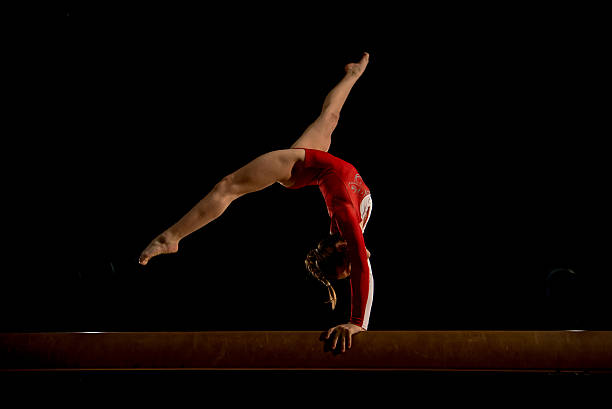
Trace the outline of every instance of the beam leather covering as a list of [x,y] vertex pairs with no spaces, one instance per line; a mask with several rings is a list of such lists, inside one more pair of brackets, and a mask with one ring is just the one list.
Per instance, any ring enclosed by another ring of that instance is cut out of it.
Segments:
[[343,354],[330,352],[327,344],[321,340],[322,333],[314,331],[241,331],[205,332],[113,332],[91,333],[58,332],[52,333],[0,333],[0,370],[142,370],[146,369],[241,370],[245,369],[266,370],[404,370],[444,371],[453,370],[480,371],[575,371],[612,372],[612,331],[368,331],[354,336],[352,348]]

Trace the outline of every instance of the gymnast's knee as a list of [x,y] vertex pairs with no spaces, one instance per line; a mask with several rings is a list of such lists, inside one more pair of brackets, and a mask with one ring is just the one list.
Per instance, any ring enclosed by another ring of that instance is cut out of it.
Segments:
[[239,188],[235,174],[231,173],[220,180],[214,187],[212,191],[213,196],[218,200],[230,202],[234,200],[241,195],[239,193]]
[[333,131],[336,127],[338,124],[340,116],[338,111],[329,109],[325,109],[321,114],[321,119],[325,124],[325,125]]

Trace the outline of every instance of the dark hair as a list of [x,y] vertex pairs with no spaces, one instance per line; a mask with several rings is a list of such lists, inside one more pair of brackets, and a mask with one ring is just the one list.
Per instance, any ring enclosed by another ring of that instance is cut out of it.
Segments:
[[320,241],[316,247],[308,252],[305,261],[306,268],[313,276],[327,287],[329,296],[329,303],[331,303],[332,309],[335,309],[337,299],[336,294],[330,282],[331,279],[336,277],[336,267],[342,265],[345,261],[345,256],[341,252],[337,251],[336,244],[344,239],[338,234],[333,234]]

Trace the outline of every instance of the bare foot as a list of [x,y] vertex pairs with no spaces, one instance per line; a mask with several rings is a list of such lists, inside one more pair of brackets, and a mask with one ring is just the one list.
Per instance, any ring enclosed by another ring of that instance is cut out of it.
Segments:
[[345,72],[348,74],[354,75],[358,77],[362,75],[369,61],[369,54],[365,51],[362,56],[360,61],[357,63],[350,63],[345,66]]
[[170,236],[165,233],[162,233],[151,242],[145,249],[141,254],[139,258],[139,263],[142,265],[146,265],[150,259],[158,255],[163,254],[176,253],[178,250],[178,241],[170,238]]

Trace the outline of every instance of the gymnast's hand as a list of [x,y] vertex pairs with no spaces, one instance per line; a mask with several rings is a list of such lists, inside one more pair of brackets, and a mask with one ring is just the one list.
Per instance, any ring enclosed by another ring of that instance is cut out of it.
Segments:
[[[343,353],[346,349],[350,349],[352,345],[352,335],[366,330],[352,323],[348,323],[339,325],[328,330],[325,339],[329,340],[331,336],[332,342],[331,350],[334,350],[338,346]],[[340,339],[340,345],[337,344]]]

